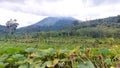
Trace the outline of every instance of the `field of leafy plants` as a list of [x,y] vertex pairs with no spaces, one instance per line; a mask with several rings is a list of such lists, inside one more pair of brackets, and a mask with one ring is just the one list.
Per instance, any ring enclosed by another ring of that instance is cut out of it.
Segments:
[[7,41],[6,43],[2,41],[2,43],[0,40],[0,68],[119,68],[120,66],[120,47],[119,43],[117,44],[113,44],[117,42],[116,41],[112,39],[107,39],[111,42],[108,43],[108,41],[96,40],[91,39],[81,42],[81,40],[66,40],[68,41],[62,40],[57,40],[51,39],[53,40],[41,41],[38,43],[35,42],[35,41],[31,43],[30,40],[26,42],[26,41],[24,42],[20,40],[17,41],[13,43],[13,41]]

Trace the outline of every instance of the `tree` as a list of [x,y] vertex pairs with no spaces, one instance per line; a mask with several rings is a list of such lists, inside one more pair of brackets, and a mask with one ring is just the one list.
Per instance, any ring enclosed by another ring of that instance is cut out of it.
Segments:
[[79,26],[79,24],[80,24],[78,20],[75,20],[73,23],[73,30],[77,30]]
[[6,25],[7,29],[7,31],[9,34],[13,34],[19,24],[15,22],[18,20],[14,19],[15,20],[9,19],[11,20],[7,21]]
[[120,23],[120,15],[118,15],[117,18],[117,23]]

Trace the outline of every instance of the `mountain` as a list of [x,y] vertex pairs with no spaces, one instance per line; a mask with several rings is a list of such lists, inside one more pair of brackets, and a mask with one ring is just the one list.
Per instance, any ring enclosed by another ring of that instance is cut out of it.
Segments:
[[[78,21],[78,20],[71,17],[48,17],[32,25],[18,29],[17,31],[22,32],[33,32],[46,31],[57,31],[65,29],[71,26],[72,26],[75,21]],[[79,22],[80,22],[81,21],[79,21]]]

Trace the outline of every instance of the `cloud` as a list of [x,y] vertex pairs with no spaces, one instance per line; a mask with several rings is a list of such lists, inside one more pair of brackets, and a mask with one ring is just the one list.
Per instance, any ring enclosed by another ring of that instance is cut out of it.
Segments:
[[[2,7],[0,8],[8,9],[13,11],[17,11],[15,12],[19,11],[25,13],[29,13],[38,15],[43,16],[57,16],[55,15],[62,16],[68,16],[83,15],[87,15],[85,14],[92,15],[97,15],[95,14],[87,14],[91,12],[92,13],[98,11],[94,9],[96,9],[100,7],[102,6],[101,10],[99,11],[103,11],[102,8],[104,8],[104,5],[113,3],[116,4],[114,3],[119,3],[120,1],[120,0],[115,0],[117,1],[111,0],[102,0],[104,1],[100,0],[18,0],[22,3],[17,2],[19,1],[13,0],[0,0],[5,2],[1,2],[0,6]],[[96,6],[97,8],[95,8]],[[112,9],[114,9],[113,7]],[[95,11],[92,11],[93,10]]]
[[17,19],[17,22],[20,24],[19,27],[27,26],[35,23],[43,19],[44,18],[46,17],[44,16],[39,16],[32,14],[19,12],[15,12],[10,10],[2,9],[0,7],[0,23],[1,25],[5,25],[6,22],[11,19]]
[[48,8],[50,6],[49,2],[50,3],[52,3],[60,1],[61,0],[18,0],[20,1],[14,0],[0,0],[1,1],[0,4],[0,8],[6,9],[14,11],[20,11],[21,12],[34,14],[39,15],[47,15],[50,13],[47,13],[47,9],[48,10],[46,7],[46,3]]
[[120,3],[120,0],[91,0],[91,2],[93,6],[106,5],[112,5]]
[[34,0],[37,2],[54,2],[61,1],[63,0]]
[[[106,17],[115,15],[119,14],[120,10],[120,9],[118,9],[120,5],[120,0],[0,0],[0,9],[2,9],[6,11],[6,10],[10,12],[6,12],[6,13],[10,13],[12,14],[17,16],[15,17],[18,17],[24,21],[25,22],[29,22],[29,19],[32,23],[34,21],[32,20],[30,20],[34,17],[38,17],[36,18],[38,19],[34,20],[35,21],[38,20],[39,16],[41,19],[41,16],[69,16],[76,17],[74,18],[85,20],[87,18],[93,19],[98,18]],[[25,21],[21,18],[20,17],[23,17],[20,15],[23,15],[24,17],[28,17],[28,16],[30,17],[26,20]],[[10,16],[13,16],[11,15],[7,14]]]
[[6,2],[13,3],[24,3],[25,0],[0,0],[0,3]]
[[[79,12],[75,10],[80,10],[82,8],[83,10],[82,2],[78,0],[73,1],[75,0],[31,0],[27,1],[29,0],[23,1],[22,0],[20,1],[24,3],[20,3],[18,4],[17,2],[16,4],[14,0],[9,1],[11,0],[5,0],[4,2],[0,3],[1,8],[7,9],[15,11],[20,11],[26,13],[30,13],[38,15],[45,15],[46,16],[51,15],[49,16],[54,15],[72,15],[74,14],[70,12],[72,11],[73,12]],[[79,5],[79,9],[78,7]]]

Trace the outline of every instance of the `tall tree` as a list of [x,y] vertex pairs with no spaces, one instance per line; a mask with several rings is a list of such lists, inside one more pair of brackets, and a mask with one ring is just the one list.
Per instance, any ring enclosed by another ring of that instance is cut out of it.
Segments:
[[6,27],[7,27],[7,31],[9,34],[13,34],[19,24],[15,22],[17,22],[17,20],[16,19],[12,20],[11,18],[8,22],[7,20]]

